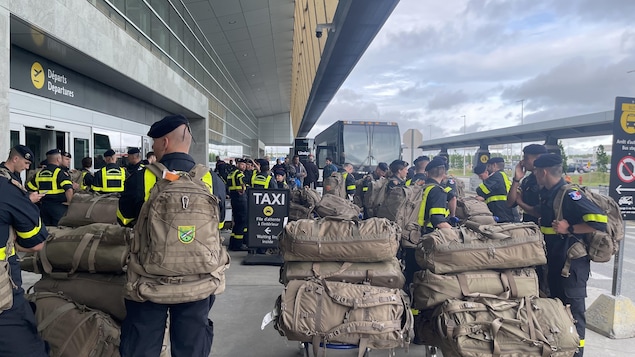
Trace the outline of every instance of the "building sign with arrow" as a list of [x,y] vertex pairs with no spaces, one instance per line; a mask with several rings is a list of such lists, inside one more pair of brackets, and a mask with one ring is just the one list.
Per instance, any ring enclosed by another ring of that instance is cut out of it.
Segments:
[[288,208],[289,190],[283,189],[269,189],[249,188],[247,192],[248,196],[248,230],[247,234],[248,240],[247,244],[249,248],[278,248],[278,236],[282,231],[287,222],[288,216]]
[[619,204],[621,212],[625,220],[635,220],[635,206],[634,202],[635,190],[635,98],[616,97],[614,115],[612,152],[609,193],[612,198]]

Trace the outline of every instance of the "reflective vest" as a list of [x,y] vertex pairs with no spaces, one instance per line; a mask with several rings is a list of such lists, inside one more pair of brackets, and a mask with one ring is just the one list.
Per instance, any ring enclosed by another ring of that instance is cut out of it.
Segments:
[[342,175],[343,180],[345,185],[346,192],[353,191],[357,188],[356,187],[354,183],[350,185],[347,185],[346,184],[346,181],[348,176],[348,172],[344,172]]
[[244,176],[243,172],[239,170],[234,170],[228,177],[229,190],[232,191],[239,191],[243,190],[243,184],[244,186],[242,179]]
[[126,171],[122,168],[114,168],[108,169],[104,167],[98,171],[98,174],[101,175],[101,187],[93,185],[93,190],[97,192],[103,192],[107,193],[118,192],[124,192],[124,184],[126,177]]
[[262,188],[267,189],[269,188],[272,177],[271,175],[266,175],[258,174],[253,178],[252,183],[252,187],[257,188]]
[[87,184],[86,186],[85,183],[85,176],[90,172],[85,170],[83,171],[82,171],[80,179],[79,186],[81,190],[87,190],[88,188]]
[[[502,177],[505,185],[505,194],[496,195],[492,195],[486,198],[485,199],[485,203],[488,204],[492,202],[499,201],[507,201],[507,194],[509,193],[511,186],[511,182],[508,176],[500,171],[498,171],[493,174],[499,173]],[[483,182],[478,187],[482,190],[484,194],[489,195],[491,192]]]
[[47,195],[62,194],[66,191],[63,188],[64,185],[72,185],[72,181],[70,179],[64,180],[58,184],[58,176],[62,171],[60,167],[56,167],[52,172],[48,168],[44,168],[36,174],[35,181],[35,186],[30,181],[27,185],[29,189],[36,191],[41,194],[47,193]]
[[431,190],[437,185],[433,184],[429,184],[424,189],[422,197],[422,202],[420,206],[418,217],[418,223],[420,227],[434,228],[430,219],[430,215],[440,214],[445,217],[449,217],[449,209],[442,207],[432,207],[426,211],[427,199]]

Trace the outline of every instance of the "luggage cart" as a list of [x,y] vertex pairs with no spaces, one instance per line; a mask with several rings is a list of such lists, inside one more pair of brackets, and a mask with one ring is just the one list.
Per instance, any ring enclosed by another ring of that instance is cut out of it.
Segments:
[[[327,349],[344,350],[349,350],[358,349],[359,347],[358,345],[350,344],[329,343],[325,344]],[[304,357],[311,357],[311,354],[309,346],[311,345],[311,342],[300,342],[300,348],[304,350]],[[369,357],[371,348],[366,348],[363,355],[365,357]],[[324,345],[320,342],[320,349]],[[317,355],[312,357],[318,357]]]

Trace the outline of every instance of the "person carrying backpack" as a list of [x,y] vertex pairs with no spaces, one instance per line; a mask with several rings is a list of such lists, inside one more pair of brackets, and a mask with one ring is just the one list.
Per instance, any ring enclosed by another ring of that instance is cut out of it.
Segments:
[[[192,157],[188,154],[192,138],[188,120],[183,115],[169,115],[152,125],[147,135],[153,139],[153,148],[158,160],[157,164],[148,165],[127,180],[119,202],[117,216],[120,224],[135,228],[128,267],[125,303],[127,314],[122,324],[120,350],[121,356],[160,355],[169,310],[171,347],[172,356],[209,356],[213,340],[213,323],[207,318],[215,299],[215,293],[224,291],[224,270],[227,266],[226,253],[220,244],[219,223],[224,222],[225,187],[220,177],[202,165],[197,165]],[[139,285],[149,286],[143,292]],[[167,296],[159,295],[169,289]],[[154,253],[162,249],[162,254]]]
[[[580,337],[579,350],[575,357],[582,357],[584,344],[586,323],[585,314],[585,302],[587,282],[590,272],[590,259],[582,242],[585,234],[597,231],[606,232],[608,219],[600,207],[594,203],[578,188],[566,188],[564,195],[560,195],[562,202],[560,218],[555,212],[554,202],[566,183],[562,176],[562,158],[556,154],[543,154],[533,162],[533,173],[536,177],[537,183],[544,188],[540,192],[540,205],[538,211],[534,208],[528,209],[533,217],[540,217],[540,228],[543,234],[546,245],[548,271],[547,279],[551,298],[559,298],[565,305],[569,305],[575,322],[576,329]],[[562,271],[570,264],[568,274]]]

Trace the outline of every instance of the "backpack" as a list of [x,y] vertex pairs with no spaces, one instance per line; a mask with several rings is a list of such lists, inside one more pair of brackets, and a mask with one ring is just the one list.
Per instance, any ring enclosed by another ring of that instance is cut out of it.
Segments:
[[323,194],[332,194],[339,197],[343,198],[347,197],[345,185],[345,181],[342,173],[334,172],[329,176],[324,179],[323,184]]
[[[209,170],[205,166],[198,164],[189,172],[169,173],[166,167],[158,162],[145,167],[158,178],[156,184],[151,188],[149,197],[142,207],[136,224],[134,228],[135,232],[131,244],[126,288],[130,298],[136,301],[150,300],[156,303],[180,303],[199,300],[216,292],[220,293],[224,288],[224,270],[230,265],[227,253],[221,243],[219,228],[219,211],[218,198],[210,192],[210,187],[201,180]],[[173,177],[163,178],[167,174]]]
[[[421,235],[421,228],[418,223],[418,218],[419,212],[422,202],[423,194],[428,187],[434,186],[434,184],[429,184],[425,185],[399,186],[391,188],[391,190],[383,195],[385,198],[382,204],[377,208],[376,213],[377,217],[387,218],[396,222],[398,226],[402,229],[402,238],[401,245],[407,247],[416,247]],[[384,193],[386,185],[384,185]]]
[[[562,208],[564,197],[567,191],[571,189],[581,191],[588,199],[599,207],[608,218],[606,232],[596,231],[584,235],[583,243],[590,259],[595,262],[608,262],[614,254],[616,254],[619,248],[619,242],[624,238],[624,223],[619,206],[613,198],[592,191],[586,187],[582,187],[574,184],[566,184],[561,187],[554,200],[554,213],[557,221],[562,219]],[[568,264],[565,264],[565,268],[562,273],[568,275]],[[568,253],[567,262],[569,264],[569,259],[577,257],[571,257]]]
[[380,205],[384,203],[387,195],[388,180],[384,178],[380,178],[379,180],[375,180],[368,182],[367,186],[368,190],[364,192],[363,199],[363,206],[366,210],[368,217],[377,217],[377,210]]
[[486,203],[477,199],[474,197],[465,197],[457,199],[456,215],[460,220],[463,223],[468,220],[482,224],[496,224],[496,222]]
[[314,211],[321,217],[334,217],[347,220],[357,220],[361,211],[360,208],[349,200],[332,194],[325,194],[317,205],[315,206]]

